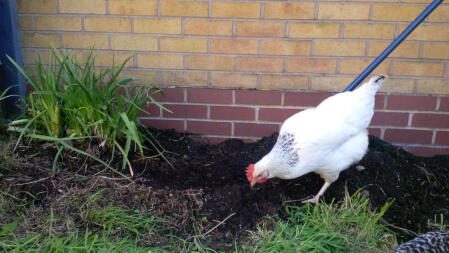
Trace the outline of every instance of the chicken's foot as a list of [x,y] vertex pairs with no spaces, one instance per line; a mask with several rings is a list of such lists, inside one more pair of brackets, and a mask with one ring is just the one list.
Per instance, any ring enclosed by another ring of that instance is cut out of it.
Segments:
[[320,196],[322,196],[327,189],[331,184],[332,183],[326,182],[325,182],[317,194],[312,198],[302,201],[302,203],[318,203],[319,201]]

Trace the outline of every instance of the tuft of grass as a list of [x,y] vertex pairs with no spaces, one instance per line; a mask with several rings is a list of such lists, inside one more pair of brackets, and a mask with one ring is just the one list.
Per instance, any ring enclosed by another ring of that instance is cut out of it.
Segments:
[[157,227],[161,221],[149,213],[138,210],[129,210],[114,206],[110,206],[101,210],[89,210],[87,213],[87,219],[93,224],[99,227],[109,235],[123,234],[132,235],[136,237],[142,237],[140,236],[155,234]]
[[387,202],[378,212],[370,210],[369,205],[369,200],[359,192],[357,192],[351,196],[346,192],[344,200],[338,203],[321,203],[317,205],[291,206],[286,206],[286,211],[289,219],[276,221],[273,229],[269,229],[266,223],[253,234],[253,239],[255,243],[255,247],[247,251],[250,252],[327,252],[331,253],[348,252],[387,252],[396,246],[396,237],[387,227],[379,222],[381,218],[393,202]]
[[[28,96],[28,109],[25,118],[11,122],[10,130],[20,132],[17,144],[25,137],[50,142],[57,144],[58,149],[53,166],[53,170],[57,170],[57,161],[64,148],[80,153],[98,161],[100,159],[91,153],[106,147],[113,152],[110,161],[114,159],[116,151],[121,154],[122,162],[122,170],[128,167],[132,177],[133,173],[128,155],[131,150],[135,150],[143,155],[143,143],[146,139],[159,153],[163,157],[163,149],[156,139],[146,137],[139,129],[138,116],[145,111],[146,103],[152,103],[163,109],[168,110],[152,98],[162,90],[148,86],[130,85],[137,78],[120,78],[121,74],[129,58],[119,64],[112,63],[112,67],[98,69],[95,64],[95,55],[92,50],[84,63],[80,63],[75,56],[63,51],[53,49],[50,55],[49,64],[44,64],[39,56],[36,61],[36,75],[30,75],[9,57],[9,59],[32,86],[32,90]],[[89,146],[94,145],[93,152],[86,152],[76,148],[70,143],[75,143],[89,142]],[[106,167],[113,169],[108,163],[102,162]]]
[[152,252],[151,248],[139,246],[134,240],[127,238],[120,238],[116,240],[112,240],[106,236],[93,233],[87,229],[83,231],[73,231],[63,236],[45,236],[35,233],[32,234],[25,237],[16,237],[12,235],[8,238],[0,236],[0,251],[5,252],[20,252],[27,253],[42,252],[57,253],[61,252],[74,253],[85,253],[130,252],[143,253]]

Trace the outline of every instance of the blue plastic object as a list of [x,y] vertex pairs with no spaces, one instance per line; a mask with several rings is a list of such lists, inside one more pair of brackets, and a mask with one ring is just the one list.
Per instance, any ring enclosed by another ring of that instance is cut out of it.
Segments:
[[443,0],[435,0],[430,4],[429,4],[421,14],[396,38],[366,69],[346,88],[343,91],[345,92],[354,90],[373,70],[393,51],[397,46],[401,44],[404,39],[436,8],[440,5]]
[[[8,95],[19,95],[24,97],[26,92],[24,78],[5,56],[8,55],[16,61],[20,65],[22,65],[21,45],[19,36],[20,28],[17,19],[16,0],[0,0],[0,61],[2,65],[0,68],[0,86],[1,90],[11,87],[9,90]],[[20,103],[19,97],[11,97],[6,100],[7,111],[11,113],[15,113],[20,111],[20,106],[17,105]]]

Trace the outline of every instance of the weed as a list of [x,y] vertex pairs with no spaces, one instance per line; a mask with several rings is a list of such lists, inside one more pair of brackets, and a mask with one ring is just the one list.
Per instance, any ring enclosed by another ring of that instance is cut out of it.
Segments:
[[53,165],[53,170],[57,169],[57,161],[64,148],[80,153],[100,162],[108,168],[113,169],[107,162],[103,162],[90,152],[86,152],[74,147],[71,143],[88,141],[97,144],[96,149],[101,149],[106,146],[112,151],[111,162],[117,150],[121,154],[122,158],[122,169],[128,167],[132,177],[133,173],[128,156],[129,152],[134,149],[143,154],[143,141],[147,140],[162,155],[163,150],[155,138],[146,138],[138,128],[138,117],[145,109],[146,104],[150,102],[166,110],[163,106],[156,102],[152,97],[161,90],[146,86],[136,86],[130,87],[130,83],[136,78],[120,78],[121,73],[129,58],[123,62],[117,65],[113,62],[112,67],[100,69],[95,66],[95,56],[92,50],[84,64],[80,64],[75,57],[65,52],[52,49],[50,56],[49,64],[45,66],[39,56],[36,61],[36,76],[31,76],[9,57],[9,59],[32,86],[32,90],[28,97],[28,109],[26,118],[12,122],[10,129],[20,133],[17,144],[24,136],[34,139],[56,143],[58,148]]
[[287,221],[280,220],[275,223],[273,230],[269,230],[266,225],[260,228],[253,236],[256,246],[254,252],[357,252],[386,252],[396,245],[396,237],[384,226],[378,222],[393,202],[387,202],[379,212],[369,211],[369,200],[359,192],[351,196],[346,192],[345,200],[336,204],[332,204],[320,203],[319,205],[291,206],[286,207],[286,211],[289,217]]

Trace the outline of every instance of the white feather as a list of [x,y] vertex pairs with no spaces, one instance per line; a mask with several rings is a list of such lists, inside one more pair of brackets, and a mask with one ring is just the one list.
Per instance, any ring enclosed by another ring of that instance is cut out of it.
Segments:
[[265,171],[269,171],[269,178],[276,177],[283,179],[292,179],[311,172],[318,173],[327,182],[331,183],[337,180],[340,172],[363,158],[368,146],[368,136],[367,129],[374,112],[375,95],[384,78],[374,77],[353,92],[340,93],[330,97],[323,101],[315,108],[307,109],[292,116],[285,121],[281,128],[277,142],[273,148],[268,154],[255,164],[254,177]]

